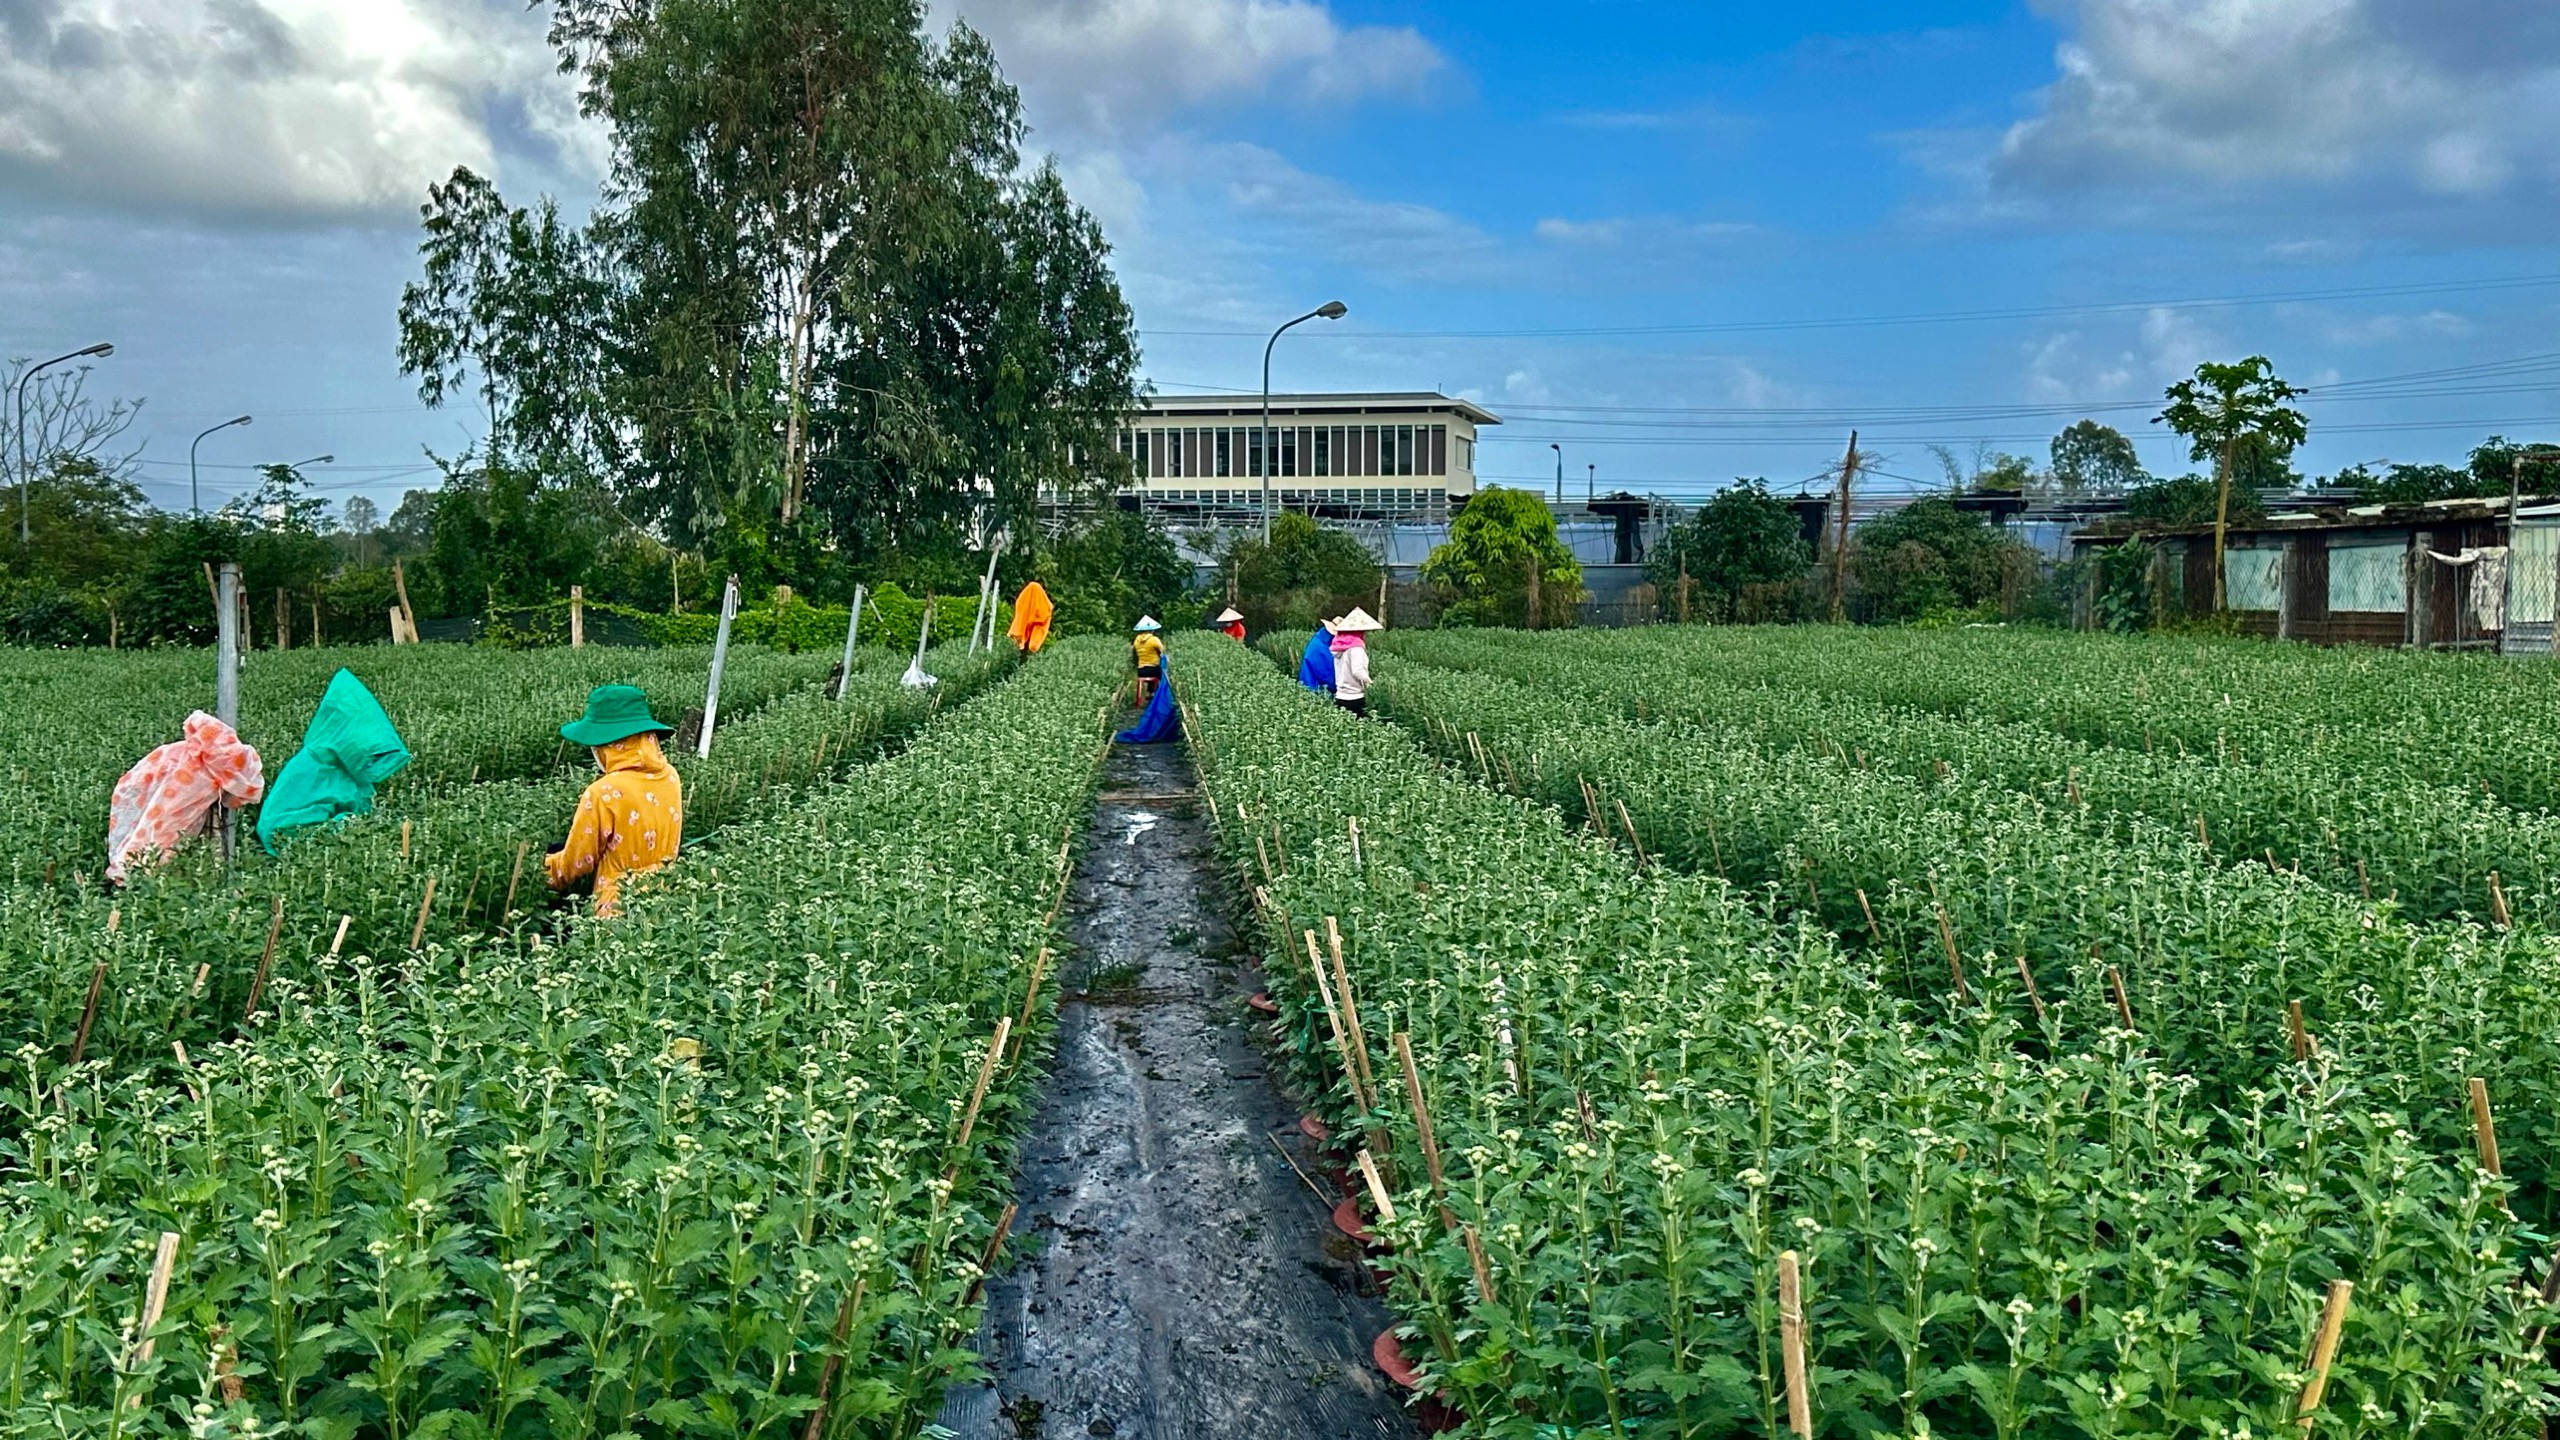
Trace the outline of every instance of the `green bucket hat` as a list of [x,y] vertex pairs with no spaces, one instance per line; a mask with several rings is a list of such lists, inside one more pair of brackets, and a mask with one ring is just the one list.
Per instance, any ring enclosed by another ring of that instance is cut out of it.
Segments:
[[592,689],[584,716],[560,727],[560,734],[570,742],[593,748],[645,732],[668,733],[674,728],[654,720],[645,695],[638,687],[624,684],[607,684]]

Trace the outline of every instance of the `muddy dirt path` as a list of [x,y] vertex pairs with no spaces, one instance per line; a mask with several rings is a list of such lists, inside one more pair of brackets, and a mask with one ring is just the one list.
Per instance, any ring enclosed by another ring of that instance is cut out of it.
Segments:
[[1059,1039],[1041,1110],[1024,1144],[1014,1262],[992,1283],[979,1345],[993,1380],[953,1391],[939,1422],[966,1440],[1071,1440],[1089,1435],[1151,1440],[1252,1436],[1280,1440],[1346,1440],[1413,1435],[1399,1396],[1372,1365],[1369,1344],[1389,1319],[1364,1286],[1355,1252],[1275,1142],[1315,1174],[1293,1107],[1274,1090],[1246,997],[1258,987],[1216,900],[1223,889],[1182,746],[1115,747],[1072,896]]

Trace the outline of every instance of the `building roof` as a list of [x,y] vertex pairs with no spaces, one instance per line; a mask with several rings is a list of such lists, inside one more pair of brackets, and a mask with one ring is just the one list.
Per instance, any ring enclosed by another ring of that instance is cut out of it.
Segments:
[[[2450,522],[2504,520],[2511,504],[2504,496],[2420,502],[2332,505],[2272,514],[2261,520],[2231,523],[2226,530],[2231,535],[2404,527]],[[2113,540],[2135,535],[2158,536],[2210,535],[2215,527],[2209,522],[2187,525],[2155,525],[2121,516],[2110,516],[2080,533],[2093,540]]]
[[[1479,405],[1435,392],[1335,392],[1327,393],[1273,393],[1269,398],[1272,413],[1298,415],[1324,413],[1454,413],[1477,425],[1500,425],[1502,419]],[[1264,400],[1257,392],[1239,395],[1153,395],[1142,398],[1138,413],[1185,417],[1261,415]]]

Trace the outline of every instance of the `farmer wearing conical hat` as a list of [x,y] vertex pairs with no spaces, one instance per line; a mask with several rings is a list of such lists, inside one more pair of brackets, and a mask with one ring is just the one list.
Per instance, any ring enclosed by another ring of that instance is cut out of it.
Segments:
[[676,856],[683,831],[681,782],[660,747],[658,736],[672,729],[654,719],[643,691],[632,685],[608,684],[592,690],[583,716],[559,729],[565,740],[590,747],[601,773],[584,791],[564,846],[546,856],[547,877],[553,889],[563,889],[592,874],[596,915],[618,914],[620,885],[625,877],[657,868]]
[[1161,676],[1165,646],[1160,636],[1161,624],[1150,615],[1142,617],[1134,627],[1133,654],[1137,676],[1137,703],[1142,710],[1152,698],[1154,687]]
[[1231,606],[1222,610],[1214,622],[1221,633],[1234,640],[1242,642],[1247,638],[1243,615]]
[[1366,716],[1366,693],[1370,683],[1369,658],[1365,642],[1366,634],[1381,628],[1379,622],[1363,609],[1355,607],[1349,614],[1329,623],[1334,635],[1331,646],[1334,672],[1334,696],[1337,703],[1356,716]]

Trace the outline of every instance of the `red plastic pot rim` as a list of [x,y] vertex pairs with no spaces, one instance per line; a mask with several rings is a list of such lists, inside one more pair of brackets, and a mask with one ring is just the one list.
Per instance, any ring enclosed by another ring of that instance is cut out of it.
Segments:
[[1332,1210],[1332,1220],[1339,1231],[1364,1246],[1375,1244],[1375,1238],[1365,1227],[1365,1221],[1359,1209],[1356,1197],[1347,1196]]
[[1419,1390],[1421,1383],[1418,1371],[1405,1358],[1395,1331],[1391,1328],[1380,1333],[1373,1343],[1372,1352],[1374,1364],[1393,1382],[1406,1390]]
[[1303,1136],[1320,1144],[1329,1141],[1331,1132],[1326,1123],[1316,1116],[1309,1114],[1301,1117],[1298,1127]]
[[1266,992],[1258,992],[1248,998],[1247,1003],[1255,1011],[1270,1015],[1278,1015],[1279,1007]]

